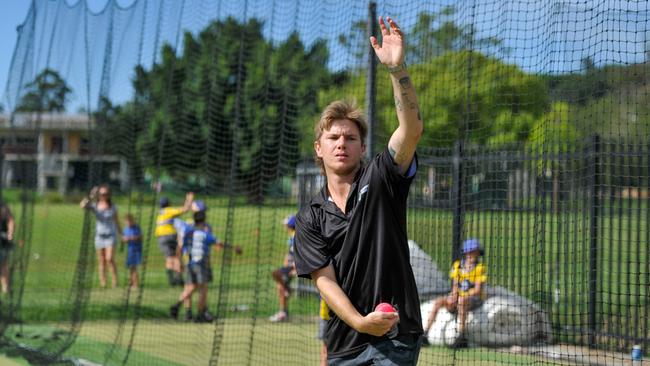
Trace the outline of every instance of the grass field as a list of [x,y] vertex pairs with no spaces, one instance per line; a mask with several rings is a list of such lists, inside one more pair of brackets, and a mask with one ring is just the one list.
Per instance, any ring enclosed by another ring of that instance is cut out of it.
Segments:
[[[183,365],[206,364],[214,347],[219,347],[219,364],[317,365],[318,342],[315,338],[318,299],[312,295],[292,296],[290,303],[292,322],[272,325],[266,318],[277,310],[277,300],[270,272],[281,263],[286,250],[286,235],[281,220],[294,210],[291,206],[264,207],[238,206],[231,212],[232,226],[228,231],[228,210],[225,202],[209,201],[208,219],[217,235],[243,247],[243,255],[225,259],[221,250],[212,257],[215,279],[210,289],[209,302],[212,310],[217,308],[222,320],[217,326],[178,322],[168,319],[168,309],[181,290],[167,286],[163,266],[164,261],[153,239],[145,243],[146,263],[142,268],[143,292],[126,290],[125,252],[116,253],[121,286],[114,289],[98,288],[92,237],[83,238],[84,211],[73,203],[34,205],[32,240],[15,253],[26,259],[26,268],[14,274],[17,284],[24,280],[23,296],[2,299],[3,313],[21,321],[4,330],[5,337],[48,353],[67,348],[65,356],[88,359],[105,364],[119,364],[128,354],[129,364]],[[582,214],[548,215],[542,218],[531,213],[469,212],[466,219],[467,236],[478,236],[483,240],[491,283],[500,285],[535,300],[551,315],[559,340],[579,340],[587,317],[588,268],[589,249],[585,226],[589,220]],[[607,239],[601,243],[599,262],[599,320],[610,330],[631,334],[649,329],[642,324],[623,319],[648,314],[648,289],[647,222],[638,216],[618,216],[604,219],[601,230]],[[452,220],[450,212],[434,210],[412,210],[409,214],[409,233],[436,261],[444,273],[451,263],[450,244]],[[422,351],[421,364],[529,364],[547,361],[485,348],[456,352],[441,348],[428,348]],[[121,214],[131,211],[138,217],[146,234],[154,214],[150,207],[140,208],[117,201]],[[88,258],[79,258],[83,242]],[[21,217],[21,207],[13,207],[16,217]],[[645,250],[635,254],[639,242]],[[230,266],[223,267],[224,260],[231,260]]]
[[[224,365],[318,365],[319,341],[315,338],[316,328],[316,319],[302,319],[280,324],[273,324],[265,320],[237,319],[229,319],[223,323],[223,342],[220,346],[220,356],[217,363]],[[143,321],[138,324],[138,328],[129,357],[129,364],[170,366],[185,365],[201,365],[208,364],[212,350],[213,325],[174,322],[168,321]],[[532,356],[513,354],[506,350],[498,349],[476,348],[454,351],[444,347],[426,347],[421,350],[419,365],[490,365],[520,364],[553,365],[569,363]],[[112,335],[115,329],[115,323],[107,321],[91,321],[84,324],[78,337],[66,354],[103,364],[119,364],[126,354],[126,343],[116,344]],[[38,340],[52,335],[56,329],[55,325],[42,325],[22,326],[21,345],[38,344]],[[160,334],[164,328],[164,335]]]

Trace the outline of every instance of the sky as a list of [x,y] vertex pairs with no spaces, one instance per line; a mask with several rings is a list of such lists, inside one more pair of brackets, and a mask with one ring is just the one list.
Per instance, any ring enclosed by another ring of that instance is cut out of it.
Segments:
[[1,5],[2,9],[0,12],[0,86],[0,94],[3,94],[6,83],[11,60],[17,37],[16,27],[24,21],[30,6],[31,0],[4,0]]
[[[2,10],[0,14],[0,95],[3,95],[5,88],[12,57],[17,38],[16,28],[24,21],[29,10],[32,0],[0,0],[0,6]],[[93,10],[97,11],[105,6],[107,0],[66,0],[70,4],[74,4],[80,1],[87,1],[89,7]],[[134,0],[118,0],[119,4],[132,3]],[[35,0],[38,1],[50,1],[48,0]]]
[[[474,19],[479,37],[495,36],[505,40],[504,46],[513,51],[497,55],[506,63],[514,63],[527,72],[538,73],[581,72],[581,60],[588,56],[599,66],[613,63],[626,64],[644,61],[644,44],[650,43],[650,1],[622,2],[618,0],[551,0],[541,5],[527,0],[510,2],[476,1],[477,7],[469,6],[474,3],[469,0],[439,0],[426,2],[421,0],[377,0],[379,12],[397,12],[402,16],[398,20],[404,30],[412,27],[418,12],[439,10],[443,4],[456,3],[461,4],[457,16],[460,21]],[[365,0],[355,0],[346,7],[338,7],[335,1],[326,1],[322,7],[299,6],[304,0],[278,0],[275,7],[269,8],[267,0],[252,0],[244,13],[249,17],[271,18],[265,25],[265,36],[277,40],[285,39],[290,31],[299,28],[302,39],[309,44],[322,34],[313,28],[313,18],[319,23],[345,24],[366,11]],[[184,29],[196,32],[212,19],[213,14],[230,14],[241,15],[243,1],[235,0],[187,0],[187,11],[175,15],[175,6],[183,2],[172,0],[167,2],[168,7],[162,33],[168,36],[176,34],[176,19],[180,19]],[[0,96],[5,108],[12,103],[4,96],[16,94],[5,93],[10,65],[17,37],[16,27],[25,20],[32,0],[0,0]],[[130,98],[122,91],[130,88],[130,78],[133,67],[136,42],[122,42],[124,49],[115,49],[116,57],[112,60],[108,95],[112,98]],[[66,52],[57,52],[53,62],[68,68],[62,71],[74,85],[76,103],[86,103],[86,95],[91,95],[91,103],[97,100],[100,80],[91,79],[92,90],[86,94],[84,80],[72,80],[74,76],[85,76],[75,69],[80,67],[79,58],[66,59]],[[149,31],[141,32],[145,37],[141,54],[144,65],[150,65],[158,53],[152,51],[155,43],[150,33],[155,27],[154,17],[145,17]],[[335,43],[336,36],[330,38],[331,69],[344,68],[350,59],[349,55]],[[109,0],[65,0],[70,6],[85,1],[92,14],[100,13]],[[52,49],[67,50],[61,44],[83,45],[74,32],[60,36]],[[118,29],[128,31],[122,37],[133,37],[133,22],[127,10],[121,17]],[[50,59],[46,48],[38,48],[43,33],[37,33],[35,69],[43,65],[43,60]],[[105,40],[101,32],[107,28],[99,16],[93,20],[91,39]],[[103,70],[100,56],[90,66],[90,70]],[[124,8],[133,4],[135,0],[111,0]],[[54,0],[34,0],[44,5],[56,4]],[[312,12],[328,10],[326,18]],[[102,49],[93,49],[90,55],[101,55]],[[76,24],[69,23],[64,29],[76,29]],[[158,14],[153,4],[148,11],[153,14]],[[101,42],[91,43],[95,47],[103,47]],[[173,41],[175,37],[166,37],[162,41]],[[288,19],[281,22],[272,19]],[[46,24],[38,22],[45,29]]]

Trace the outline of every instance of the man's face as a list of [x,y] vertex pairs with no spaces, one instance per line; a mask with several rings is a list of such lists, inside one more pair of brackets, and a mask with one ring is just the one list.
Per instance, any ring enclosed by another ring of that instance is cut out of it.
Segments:
[[342,119],[333,121],[329,130],[324,131],[319,139],[314,145],[317,156],[322,159],[327,173],[333,173],[339,175],[347,175],[353,173],[359,166],[365,150],[365,144],[361,139],[358,128],[354,122],[346,119]]

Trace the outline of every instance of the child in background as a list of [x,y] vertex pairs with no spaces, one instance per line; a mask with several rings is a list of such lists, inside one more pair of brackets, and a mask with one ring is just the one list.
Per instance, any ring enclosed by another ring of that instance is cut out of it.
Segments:
[[123,243],[127,243],[127,254],[126,265],[129,270],[129,284],[132,289],[136,289],[139,285],[139,281],[137,267],[142,263],[142,237],[140,228],[135,221],[133,215],[127,214],[125,218],[127,224],[123,232],[122,241]]
[[182,272],[180,259],[177,255],[177,232],[174,226],[174,219],[180,216],[190,210],[194,197],[193,192],[187,192],[184,203],[182,207],[171,207],[169,199],[165,197],[160,198],[160,209],[156,221],[155,235],[157,239],[159,247],[165,258],[165,266],[169,284],[171,286],[178,286],[183,285]]
[[477,239],[466,239],[463,244],[463,259],[454,261],[450,274],[450,278],[452,281],[452,293],[448,296],[443,296],[436,299],[424,330],[424,340],[426,341],[428,332],[436,318],[438,312],[443,306],[451,313],[458,311],[459,320],[459,337],[455,341],[451,348],[467,347],[467,339],[465,333],[466,321],[468,312],[481,306],[484,298],[484,286],[487,281],[487,273],[484,265],[480,260],[483,252]]
[[[241,248],[220,242],[210,231],[206,222],[206,211],[198,211],[193,214],[194,224],[185,228],[182,249],[182,256],[185,262],[184,270],[185,274],[184,289],[176,303],[170,307],[170,314],[172,318],[177,319],[181,305],[184,305],[186,314],[184,319],[187,321],[193,320],[198,323],[208,323],[214,320],[213,316],[207,309],[207,303],[208,285],[212,280],[212,270],[210,260],[210,250],[213,245],[224,248],[233,248],[237,254],[242,254]],[[198,314],[193,319],[191,297],[198,288],[199,294],[199,299],[197,308]]]
[[319,319],[319,329],[317,338],[321,341],[320,362],[320,366],[328,366],[327,357],[327,348],[326,339],[327,324],[330,318],[329,313],[329,309],[324,299],[320,298]]
[[273,271],[272,276],[276,284],[276,289],[279,300],[280,310],[268,319],[272,322],[281,322],[287,320],[288,312],[287,300],[290,294],[290,282],[296,275],[294,256],[294,242],[296,217],[292,215],[285,219],[284,224],[288,234],[288,238],[287,243],[288,247],[288,251],[284,259],[283,266]]

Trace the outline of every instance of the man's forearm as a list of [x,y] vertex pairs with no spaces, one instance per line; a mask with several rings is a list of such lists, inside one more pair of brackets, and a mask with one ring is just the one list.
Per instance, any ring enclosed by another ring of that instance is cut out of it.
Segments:
[[315,281],[317,288],[331,310],[350,327],[358,331],[358,324],[362,316],[353,305],[347,296],[335,280],[334,273],[329,266],[318,271],[317,275],[312,275]]
[[390,77],[393,89],[396,111],[399,123],[399,127],[403,129],[406,137],[419,138],[423,128],[422,123],[417,95],[407,70],[403,69],[399,71],[390,73]]
[[423,124],[421,118],[416,92],[406,69],[390,73],[391,82],[392,82],[396,111],[399,124],[397,129],[391,137],[388,148],[395,161],[398,165],[402,173],[406,172],[411,162],[415,150],[423,131]]
[[416,93],[407,70],[404,68],[402,70],[390,73],[391,83],[392,83],[398,119],[401,127],[404,124],[408,125],[412,124],[416,127],[421,124],[421,119],[419,115],[419,106]]

